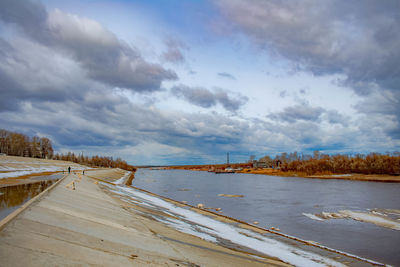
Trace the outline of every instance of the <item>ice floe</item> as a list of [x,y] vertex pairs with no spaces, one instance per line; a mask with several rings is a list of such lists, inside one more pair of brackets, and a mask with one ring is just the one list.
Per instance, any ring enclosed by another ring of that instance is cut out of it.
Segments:
[[313,214],[307,213],[302,213],[303,215],[311,219],[320,221],[324,221],[324,219],[320,217]]
[[[372,223],[378,226],[389,228],[395,230],[400,230],[400,223],[397,218],[400,214],[395,212],[399,210],[374,209],[367,212],[361,211],[341,210],[337,212],[322,212],[317,214],[303,213],[303,215],[311,219],[320,221],[324,221],[330,219],[351,219],[362,222]],[[395,215],[395,218],[392,216]]]

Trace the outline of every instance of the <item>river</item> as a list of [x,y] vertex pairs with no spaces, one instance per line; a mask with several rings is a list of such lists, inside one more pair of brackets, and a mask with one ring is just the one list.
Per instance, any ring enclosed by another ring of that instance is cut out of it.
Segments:
[[[313,220],[303,214],[318,214],[322,212],[336,212],[344,210],[367,212],[372,209],[387,209],[400,210],[400,184],[394,183],[364,182],[332,179],[328,180],[246,174],[217,174],[205,172],[180,170],[162,170],[138,169],[133,182],[134,186],[180,201],[185,201],[189,204],[194,205],[201,203],[208,207],[221,208],[221,214],[232,217],[251,223],[258,222],[258,226],[265,228],[276,227],[282,232],[306,240],[312,240],[329,247],[388,264],[400,265],[400,231],[387,228],[370,223],[348,219]],[[243,195],[243,197],[224,197],[219,194]]]

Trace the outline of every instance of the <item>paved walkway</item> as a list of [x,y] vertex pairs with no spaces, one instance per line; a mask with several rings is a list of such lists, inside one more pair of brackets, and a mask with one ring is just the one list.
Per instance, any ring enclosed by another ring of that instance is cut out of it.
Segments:
[[134,213],[124,206],[123,202],[116,200],[102,191],[95,180],[79,175],[71,174],[40,199],[32,204],[4,227],[0,233],[0,266],[85,266],[89,265],[112,266],[261,266],[286,266],[286,264],[274,259],[255,258],[248,254],[234,251],[179,232],[152,220]]

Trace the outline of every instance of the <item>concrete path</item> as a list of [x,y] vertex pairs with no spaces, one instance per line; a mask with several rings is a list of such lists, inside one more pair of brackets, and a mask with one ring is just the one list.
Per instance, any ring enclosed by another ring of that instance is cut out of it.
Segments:
[[131,211],[125,206],[123,202],[113,198],[100,189],[95,180],[79,175],[71,174],[45,195],[33,203],[3,227],[0,232],[0,266],[86,266],[90,265],[109,266],[270,266],[288,266],[277,259],[256,258],[248,254],[225,248],[205,241],[199,238],[179,232]]

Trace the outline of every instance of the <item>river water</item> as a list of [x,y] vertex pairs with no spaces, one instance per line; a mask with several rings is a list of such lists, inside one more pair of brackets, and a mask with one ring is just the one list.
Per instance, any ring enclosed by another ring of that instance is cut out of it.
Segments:
[[[302,213],[313,214],[324,212],[337,212],[341,210],[361,211],[366,212],[370,209],[400,209],[400,184],[396,183],[363,182],[357,181],[310,179],[247,174],[217,174],[205,172],[178,170],[162,170],[138,169],[133,182],[134,186],[180,201],[185,201],[189,204],[194,205],[201,203],[208,207],[221,208],[222,214],[251,223],[257,220],[259,226],[265,228],[276,227],[282,232],[306,240],[312,240],[329,247],[388,264],[400,265],[400,231],[386,228],[370,223],[362,222],[350,219],[336,219],[320,221],[311,219]],[[221,194],[243,195],[243,197],[232,197],[217,196]]]

